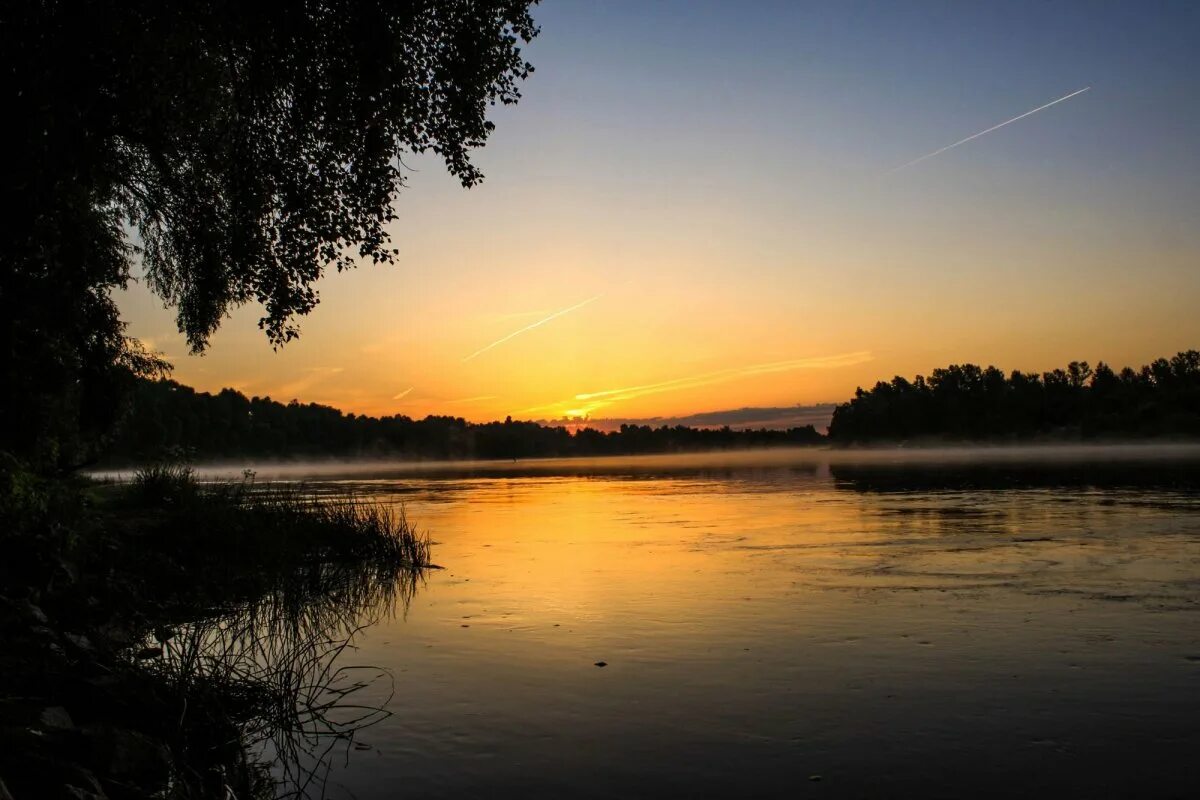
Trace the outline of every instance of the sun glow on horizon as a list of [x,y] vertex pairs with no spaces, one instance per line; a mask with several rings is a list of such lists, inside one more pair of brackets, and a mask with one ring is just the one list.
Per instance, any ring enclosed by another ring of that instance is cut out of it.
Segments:
[[[177,357],[175,379],[207,392],[234,385],[248,395],[320,403],[358,414],[560,419],[673,417],[709,410],[806,405],[847,400],[856,388],[961,362],[1040,372],[1078,359],[1134,367],[1200,344],[1200,227],[1195,226],[1200,150],[1192,146],[1200,121],[1196,98],[1196,50],[1185,26],[1157,22],[1132,31],[1124,17],[1105,35],[1077,37],[1078,16],[1050,5],[1027,11],[1037,24],[963,4],[947,7],[932,26],[911,13],[881,5],[869,25],[842,6],[746,8],[737,31],[707,15],[632,4],[547,4],[535,12],[545,31],[528,49],[538,70],[515,109],[496,109],[496,133],[476,157],[487,181],[466,192],[435,155],[413,157],[390,233],[401,254],[398,266],[326,274],[318,284],[321,304],[300,321],[302,336],[276,353],[262,335],[255,306],[233,310],[203,357],[191,356],[170,312],[138,282],[118,297],[130,333]],[[1110,56],[1136,45],[1158,56],[1135,63]],[[658,36],[666,19],[687,27],[688,37]],[[1012,70],[1013,43],[1024,48],[1026,68]],[[860,37],[875,38],[865,63]],[[912,46],[896,48],[898,30]]]
[[[868,350],[820,357],[811,357],[722,369],[699,374],[620,388],[578,393],[569,399],[522,409],[522,413],[548,414],[555,418],[586,418],[601,409],[649,395],[677,392],[731,382],[755,376],[806,370],[831,369],[865,363],[874,359]],[[584,400],[580,406],[574,404]]]

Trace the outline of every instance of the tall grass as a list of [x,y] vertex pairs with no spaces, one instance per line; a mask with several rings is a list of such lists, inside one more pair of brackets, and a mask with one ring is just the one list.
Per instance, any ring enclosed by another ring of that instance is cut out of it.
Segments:
[[140,469],[131,481],[129,497],[133,503],[173,515],[169,532],[174,545],[195,554],[205,551],[222,554],[222,561],[246,564],[327,561],[376,561],[421,570],[431,565],[429,536],[417,531],[407,518],[403,509],[355,497],[330,498],[297,484],[257,484],[250,472],[240,481],[201,483],[189,467],[168,463]]
[[147,628],[145,643],[162,647],[162,655],[145,664],[175,696],[185,699],[176,739],[182,749],[205,749],[229,721],[240,731],[236,745],[270,763],[278,784],[271,793],[283,797],[320,796],[334,747],[349,748],[357,731],[388,716],[385,704],[355,701],[365,687],[392,677],[384,669],[340,664],[338,659],[361,629],[407,605],[430,564],[430,540],[410,523],[403,509],[360,498],[323,495],[299,484],[257,484],[251,472],[240,481],[204,483],[186,466],[167,463],[140,470],[127,489],[126,500],[146,518],[140,553],[153,553],[156,560],[142,564],[143,592],[156,599],[157,617]]
[[164,461],[139,468],[135,473],[131,483],[131,494],[140,502],[152,505],[177,503],[195,495],[200,488],[193,469],[185,464],[173,461]]
[[356,497],[328,498],[312,492],[301,486],[272,486],[246,492],[244,484],[236,484],[227,502],[240,513],[262,541],[291,550],[299,546],[318,560],[362,560],[401,564],[421,568],[429,566],[430,546],[427,535],[418,532],[410,523],[403,509]]
[[[321,797],[333,754],[339,746],[348,752],[357,733],[391,715],[386,706],[395,691],[390,672],[379,667],[340,664],[339,659],[360,631],[399,608],[406,609],[417,586],[411,570],[357,569],[344,564],[324,564],[283,581],[261,595],[176,627],[162,644],[164,654],[150,667],[180,696],[190,698],[195,707],[224,710],[224,716],[235,721],[242,733],[241,746],[273,766],[275,797]],[[387,685],[382,700],[369,702],[356,699],[363,690],[381,681]]]

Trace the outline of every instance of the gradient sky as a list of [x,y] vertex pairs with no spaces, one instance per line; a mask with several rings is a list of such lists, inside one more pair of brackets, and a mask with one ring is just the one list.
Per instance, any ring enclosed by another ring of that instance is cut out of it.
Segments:
[[[496,113],[497,133],[477,158],[488,179],[464,191],[433,158],[417,158],[392,232],[403,263],[327,276],[319,285],[322,303],[302,324],[301,339],[274,353],[255,324],[260,310],[247,306],[227,320],[204,357],[188,356],[170,312],[138,285],[120,299],[132,333],[171,356],[178,380],[208,391],[231,385],[248,394],[326,403],[358,413],[452,414],[473,419],[676,415],[723,408],[842,400],[857,386],[962,360],[1039,371],[1076,359],[1135,365],[1200,344],[1200,4],[1140,2],[732,3],[552,0],[534,10],[543,32],[527,52],[537,67],[519,106]],[[893,168],[1085,86],[1092,90],[909,168]],[[569,311],[464,361],[493,342],[572,306]]]

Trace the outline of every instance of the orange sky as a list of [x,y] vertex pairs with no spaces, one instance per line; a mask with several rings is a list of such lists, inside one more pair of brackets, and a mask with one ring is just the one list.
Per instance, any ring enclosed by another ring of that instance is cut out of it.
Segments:
[[[751,405],[778,406],[844,400],[857,386],[962,360],[1040,371],[1077,359],[1134,365],[1200,345],[1200,230],[1197,207],[1195,81],[1163,61],[1163,75],[1132,71],[1134,53],[1104,49],[1105,38],[1050,36],[1059,20],[1034,20],[997,38],[965,19],[948,50],[921,42],[928,25],[916,26],[901,47],[882,21],[878,41],[864,41],[861,28],[813,18],[842,13],[839,3],[808,12],[746,13],[759,34],[738,36],[714,23],[668,41],[636,21],[642,5],[537,9],[544,33],[529,50],[538,68],[519,106],[497,112],[498,132],[477,158],[488,179],[470,192],[460,188],[433,158],[416,158],[392,229],[402,264],[328,276],[319,283],[322,304],[303,322],[301,339],[274,353],[257,327],[258,309],[244,307],[227,320],[204,357],[188,356],[169,313],[139,285],[119,299],[131,332],[172,357],[178,380],[208,391],[231,386],[251,395],[320,402],[358,413],[452,414],[474,419],[674,415]],[[1091,91],[898,173],[889,169],[1086,85]],[[1153,53],[1189,52],[1157,30]],[[1113,25],[1110,44],[1135,41],[1140,32]],[[936,22],[944,27],[972,11],[952,7]],[[1027,61],[1000,74],[1015,46]]]
[[[324,280],[321,305],[304,323],[301,339],[274,353],[255,324],[257,311],[244,308],[227,321],[204,357],[189,356],[167,313],[138,286],[124,300],[132,331],[171,356],[178,380],[209,391],[231,386],[247,394],[325,403],[358,413],[453,414],[473,419],[554,418],[567,414],[628,417],[669,415],[750,405],[785,405],[846,399],[856,386],[957,361],[993,362],[1006,368],[1047,369],[1075,358],[1135,364],[1200,343],[1200,328],[1192,301],[1200,288],[1191,276],[1150,292],[1098,252],[1090,258],[1058,252],[1059,268],[963,275],[947,262],[943,291],[913,279],[907,268],[830,254],[817,257],[799,241],[793,263],[772,280],[754,274],[758,263],[727,262],[697,246],[673,255],[649,253],[632,266],[627,256],[619,273],[633,278],[606,287],[603,251],[587,252],[565,239],[531,259],[513,254],[483,270],[469,268],[472,246],[450,242],[441,258],[427,257],[396,268],[368,268]],[[467,361],[462,360],[482,347],[586,299],[605,292],[592,302],[518,335]],[[1091,268],[1100,276],[1074,287],[1073,282]]]

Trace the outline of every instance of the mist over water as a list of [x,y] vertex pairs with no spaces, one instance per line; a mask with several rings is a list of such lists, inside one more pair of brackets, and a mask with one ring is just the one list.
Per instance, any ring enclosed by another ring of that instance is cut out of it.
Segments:
[[403,505],[410,519],[432,535],[437,565],[407,605],[361,633],[346,660],[386,667],[395,678],[390,717],[358,737],[362,746],[332,770],[331,795],[392,798],[400,787],[416,796],[651,797],[674,796],[1184,796],[1197,785],[1200,699],[1200,449],[1194,446],[1142,446],[859,451],[803,450],[559,461],[258,466],[258,480],[305,479],[327,495],[352,494]]
[[[399,475],[471,473],[476,474],[542,474],[547,475],[655,471],[671,472],[710,468],[823,467],[838,465],[1008,465],[1032,467],[1048,464],[1076,464],[1095,467],[1108,464],[1200,462],[1200,444],[1185,442],[1173,443],[1149,442],[1117,444],[948,446],[944,447],[828,448],[780,448],[657,455],[498,460],[423,461],[415,460],[299,460],[259,462],[253,460],[197,464],[196,471],[200,477],[213,480],[241,478],[248,469],[260,480],[320,480],[362,477],[377,479]],[[129,470],[104,470],[91,473],[96,477],[127,478]]]

